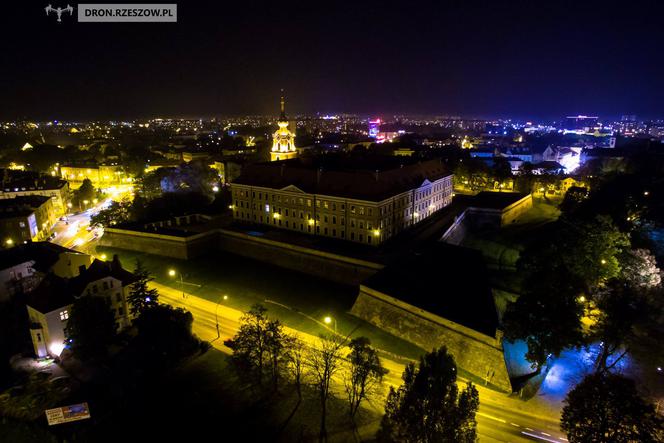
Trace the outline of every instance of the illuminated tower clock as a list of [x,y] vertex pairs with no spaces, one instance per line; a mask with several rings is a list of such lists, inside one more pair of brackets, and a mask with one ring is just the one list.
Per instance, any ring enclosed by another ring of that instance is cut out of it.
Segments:
[[289,123],[285,114],[285,101],[282,89],[281,104],[281,111],[279,119],[277,123],[278,127],[277,131],[273,133],[273,143],[271,151],[271,161],[285,160],[293,158],[297,156],[297,153],[295,145],[295,134],[291,132],[288,128]]

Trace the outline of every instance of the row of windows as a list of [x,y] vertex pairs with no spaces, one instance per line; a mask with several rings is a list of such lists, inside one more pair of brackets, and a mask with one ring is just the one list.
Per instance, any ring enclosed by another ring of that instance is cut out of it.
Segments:
[[[113,280],[108,280],[110,281],[103,281],[102,286],[102,290],[107,290],[114,287]],[[92,294],[93,292],[95,294],[99,292],[99,288],[97,284],[96,283],[87,289],[87,294],[90,295],[91,293],[91,287],[92,289]]]

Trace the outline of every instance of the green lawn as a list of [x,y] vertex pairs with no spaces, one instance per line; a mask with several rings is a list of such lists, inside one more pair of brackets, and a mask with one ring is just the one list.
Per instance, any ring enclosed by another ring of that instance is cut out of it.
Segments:
[[[183,287],[186,292],[216,302],[225,294],[229,296],[223,303],[239,310],[246,311],[255,303],[261,303],[269,310],[268,314],[280,319],[287,326],[314,335],[331,332],[335,325],[326,326],[322,321],[327,315],[336,319],[338,332],[345,335],[353,332],[353,336],[363,335],[371,339],[374,346],[382,350],[411,359],[417,359],[424,351],[416,346],[355,317],[348,313],[354,303],[358,290],[356,286],[347,286],[326,281],[318,278],[226,253],[216,253],[188,261],[172,259],[138,252],[98,247],[98,254],[104,253],[109,257],[117,253],[126,269],[133,269],[137,258],[141,260],[158,282],[177,288]],[[201,288],[188,284],[181,285],[178,278],[169,277],[168,269],[175,269],[183,274],[185,283],[197,283]]]
[[534,200],[532,209],[521,216],[516,223],[506,226],[498,230],[493,230],[477,232],[468,232],[461,245],[482,251],[490,266],[495,269],[502,270],[514,270],[520,253],[530,240],[534,239],[546,225],[556,220],[559,216],[560,212],[555,205],[550,204],[543,200]]

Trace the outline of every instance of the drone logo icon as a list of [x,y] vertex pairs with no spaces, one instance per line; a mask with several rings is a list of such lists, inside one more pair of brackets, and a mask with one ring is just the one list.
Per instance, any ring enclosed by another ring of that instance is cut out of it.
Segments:
[[46,15],[50,15],[51,12],[55,12],[57,16],[57,22],[62,22],[61,17],[63,12],[69,12],[71,17],[72,14],[73,16],[73,10],[74,8],[68,4],[67,3],[67,7],[63,8],[59,7],[54,9],[50,3],[45,9]]

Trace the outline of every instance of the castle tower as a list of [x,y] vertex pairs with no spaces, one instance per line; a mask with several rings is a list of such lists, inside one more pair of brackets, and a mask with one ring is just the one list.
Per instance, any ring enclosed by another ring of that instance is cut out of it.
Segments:
[[285,160],[293,158],[297,156],[297,153],[294,141],[295,141],[295,134],[288,129],[289,122],[288,121],[285,112],[285,99],[282,91],[280,106],[280,116],[278,122],[278,129],[273,135],[273,145],[270,153],[271,157],[271,161]]

